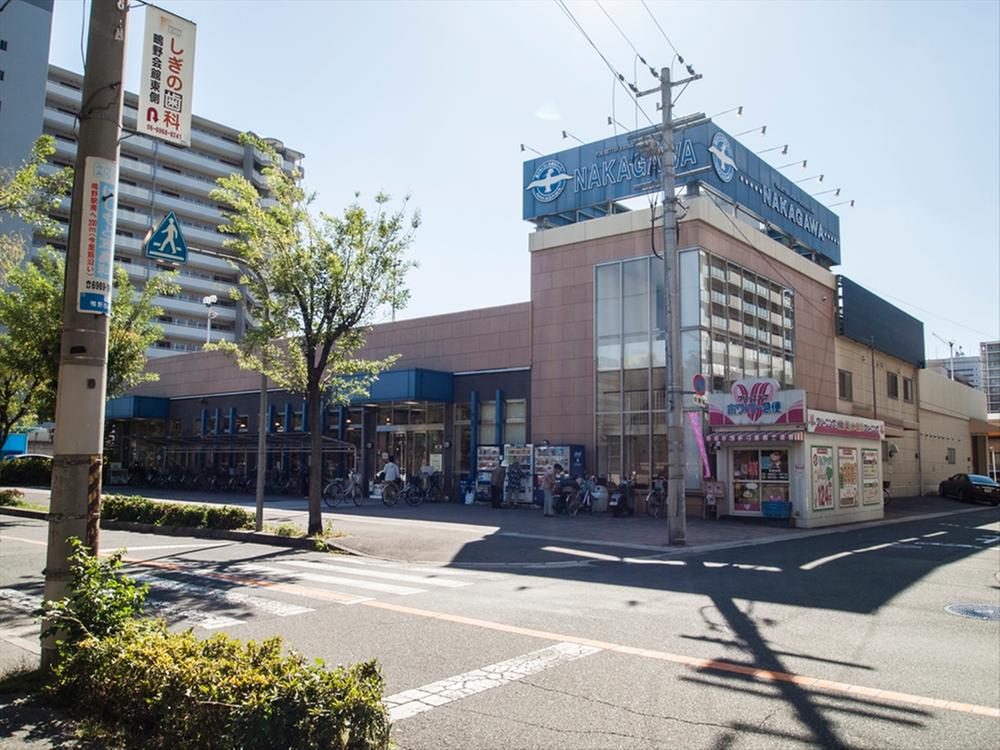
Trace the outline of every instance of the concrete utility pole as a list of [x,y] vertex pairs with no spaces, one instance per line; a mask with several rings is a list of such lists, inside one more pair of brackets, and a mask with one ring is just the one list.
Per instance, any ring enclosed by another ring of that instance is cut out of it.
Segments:
[[[87,53],[67,248],[66,271],[56,419],[44,599],[51,602],[66,597],[70,578],[68,537],[79,537],[96,554],[98,546],[109,321],[108,315],[78,312],[79,266],[86,234],[84,206],[90,198],[85,187],[88,160],[107,160],[113,163],[116,189],[123,100],[123,76],[128,5],[126,0],[92,0]],[[42,669],[52,668],[56,656],[54,635],[42,640]],[[101,202],[118,201],[114,194],[99,196]],[[113,222],[109,234],[114,237]]]

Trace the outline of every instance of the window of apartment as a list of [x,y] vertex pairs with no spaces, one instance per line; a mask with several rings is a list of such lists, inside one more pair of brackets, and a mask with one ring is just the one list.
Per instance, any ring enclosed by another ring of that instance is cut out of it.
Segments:
[[909,378],[902,378],[903,386],[903,398],[905,402],[912,403],[913,401],[913,380]]
[[3,39],[0,39],[0,51],[6,51],[7,49],[7,41]]
[[242,414],[237,416],[237,431],[240,433],[244,433],[248,432],[249,419],[247,414]]
[[897,374],[889,372],[891,373],[887,373],[887,389],[888,397],[894,399],[899,399],[899,378]]
[[0,70],[0,81],[4,80],[5,75],[3,70],[1,68]]
[[852,373],[848,371],[838,370],[838,391],[840,399],[849,400],[853,400],[852,377]]
[[946,462],[949,464],[956,464],[956,448],[947,448]]

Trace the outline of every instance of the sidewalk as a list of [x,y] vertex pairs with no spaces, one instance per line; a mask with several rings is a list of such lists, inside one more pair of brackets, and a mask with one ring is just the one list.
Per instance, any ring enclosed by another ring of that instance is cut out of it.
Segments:
[[[944,515],[988,508],[939,497],[894,498],[883,520],[817,529],[793,529],[784,521],[757,518],[727,517],[717,520],[688,517],[685,546],[669,546],[667,521],[640,516],[617,518],[607,515],[544,518],[537,507],[495,509],[483,504],[427,503],[412,508],[404,504],[386,507],[377,499],[368,499],[360,508],[347,504],[332,510],[323,505],[323,519],[344,535],[335,541],[364,555],[398,560],[460,564],[531,565],[554,560],[550,547],[557,546],[622,556],[640,557],[685,555],[707,551],[771,543],[842,532],[940,514]],[[250,496],[177,491],[148,488],[109,487],[107,493],[142,494],[153,499],[236,505],[253,512],[255,500]],[[291,524],[304,531],[308,520],[306,499],[270,495],[265,500],[265,523],[272,525]],[[25,489],[26,500],[36,505],[48,506],[48,489]]]

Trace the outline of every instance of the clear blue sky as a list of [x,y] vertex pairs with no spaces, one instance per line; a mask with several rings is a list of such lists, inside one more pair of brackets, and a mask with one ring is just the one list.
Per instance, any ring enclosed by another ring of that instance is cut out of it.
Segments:
[[[412,251],[420,266],[409,279],[413,300],[402,316],[411,317],[528,300],[528,224],[521,220],[521,141],[546,154],[562,149],[564,128],[586,142],[608,136],[607,115],[632,125],[637,112],[594,50],[553,2],[449,2],[201,1],[161,0],[161,6],[199,24],[193,111],[203,116],[281,140],[306,154],[306,186],[319,194],[318,207],[336,213],[356,191],[410,194],[425,218]],[[803,158],[857,206],[840,208],[844,273],[925,321],[928,357],[948,355],[931,333],[956,341],[971,355],[981,340],[1000,340],[1000,79],[998,2],[646,2],[678,50],[706,77],[681,97],[677,114],[699,110],[711,114],[743,104],[744,119],[719,118],[731,132],[766,124],[769,134],[742,139],[753,148],[790,143],[789,160]],[[673,53],[640,2],[605,0],[601,3],[644,57],[656,67],[669,64]],[[596,3],[569,2],[572,12],[615,67],[632,79],[635,54]],[[79,72],[82,5],[75,0],[57,0],[50,61]],[[127,86],[137,90],[143,9],[130,16]],[[640,89],[655,84],[640,68],[637,79]]]

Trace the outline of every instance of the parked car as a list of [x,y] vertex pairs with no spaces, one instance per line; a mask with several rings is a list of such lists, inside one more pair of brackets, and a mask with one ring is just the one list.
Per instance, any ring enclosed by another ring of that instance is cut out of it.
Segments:
[[943,497],[956,497],[964,501],[979,500],[988,502],[994,506],[1000,505],[1000,484],[987,476],[975,474],[956,474],[940,483],[939,488],[939,495]]

